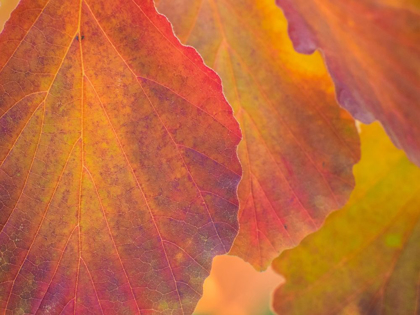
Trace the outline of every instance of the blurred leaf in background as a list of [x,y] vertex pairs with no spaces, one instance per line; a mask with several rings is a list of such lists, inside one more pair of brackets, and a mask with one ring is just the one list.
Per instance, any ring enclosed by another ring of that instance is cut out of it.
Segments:
[[341,210],[328,217],[325,224],[321,230],[305,239],[298,248],[286,252],[273,262],[274,269],[285,277],[286,283],[278,288],[274,295],[274,309],[280,314],[309,314],[313,315],[342,314],[387,314],[391,315],[420,314],[420,169],[409,161],[403,151],[396,149],[386,135],[379,123],[375,123],[369,126],[363,126],[361,135],[362,143],[362,161],[355,167],[356,187],[348,204]]
[[1,0],[0,3],[0,32],[2,31],[4,27],[4,23],[8,20],[12,11],[17,5],[19,1],[20,0]]
[[341,105],[352,113],[355,118],[365,123],[379,120],[396,146],[404,149],[410,160],[420,166],[420,87],[420,0],[275,0],[284,11],[289,23],[288,31],[296,49],[303,53],[313,53],[317,48],[321,50],[336,88],[337,99]]

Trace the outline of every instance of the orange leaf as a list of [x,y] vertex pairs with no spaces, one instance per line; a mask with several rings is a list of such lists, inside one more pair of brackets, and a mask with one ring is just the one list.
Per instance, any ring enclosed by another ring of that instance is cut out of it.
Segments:
[[213,255],[227,253],[237,233],[237,202],[236,189],[242,172],[235,150],[241,137],[239,128],[222,93],[220,80],[214,72],[205,66],[194,49],[183,47],[175,37],[168,21],[157,13],[151,1],[22,0],[0,37],[0,309],[7,312],[67,314],[71,313],[144,314],[190,314],[201,295],[203,279],[208,276]]
[[359,138],[353,120],[349,114],[339,108],[335,102],[333,85],[319,55],[303,56],[294,51],[286,32],[286,21],[272,0],[159,0],[158,10],[167,15],[181,41],[197,48],[206,62],[214,68],[222,78],[226,96],[233,107],[242,129],[243,139],[239,147],[239,155],[245,173],[239,188],[240,208],[240,232],[230,253],[242,257],[258,269],[264,269],[282,250],[295,246],[308,234],[318,229],[330,212],[344,205],[354,185],[352,166],[359,160]]
[[376,119],[380,121],[397,147],[404,149],[410,159],[420,166],[420,102],[420,8],[418,0],[399,1],[395,0],[364,0],[277,0],[289,21],[289,33],[297,51],[304,53],[311,53],[318,48],[322,51],[332,77],[335,83],[339,102],[359,120],[369,123]]

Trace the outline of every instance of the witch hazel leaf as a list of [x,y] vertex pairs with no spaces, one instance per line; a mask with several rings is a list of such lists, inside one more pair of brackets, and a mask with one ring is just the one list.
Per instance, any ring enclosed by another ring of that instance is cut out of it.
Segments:
[[239,156],[243,169],[243,178],[239,187],[240,213],[240,230],[230,254],[237,255],[249,262],[257,269],[265,269],[278,254],[285,249],[296,246],[305,236],[319,228],[328,214],[344,205],[354,186],[352,167],[359,159],[359,139],[353,118],[336,104],[333,85],[319,55],[305,56],[295,52],[287,34],[287,23],[280,10],[272,0],[253,1],[249,0],[158,0],[157,9],[168,17],[181,41],[196,48],[206,61],[222,78],[225,95],[232,106],[243,133],[243,139],[239,147]]
[[318,49],[322,51],[327,65],[335,84],[337,98],[340,104],[349,111],[357,119],[366,123],[379,120],[396,146],[404,150],[411,161],[420,166],[420,103],[420,44],[420,9],[419,2],[415,0],[401,1],[385,1],[369,0],[365,1],[349,0],[276,0],[278,5],[282,8],[289,22],[289,34],[297,51],[304,53],[311,53]]
[[202,293],[202,285],[209,272],[213,256],[228,252],[238,231],[237,219],[238,203],[236,189],[241,176],[241,169],[236,152],[241,136],[240,129],[223,94],[219,77],[204,65],[197,52],[180,44],[166,18],[158,14],[152,1],[21,0],[0,37],[0,311],[8,313],[26,313],[81,314],[87,312],[98,314],[191,314]]
[[401,150],[396,150],[378,122],[368,126],[362,126],[362,161],[355,167],[356,187],[348,203],[344,208],[330,216],[321,230],[308,237],[296,248],[285,252],[273,261],[273,268],[285,277],[286,282],[275,291],[273,298],[273,307],[278,314],[312,314],[316,315],[335,314],[387,314],[391,315],[418,314],[419,310],[420,266],[420,169],[410,162]]

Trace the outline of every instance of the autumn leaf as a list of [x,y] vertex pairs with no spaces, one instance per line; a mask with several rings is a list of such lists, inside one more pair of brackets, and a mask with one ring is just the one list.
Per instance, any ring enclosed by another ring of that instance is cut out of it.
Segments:
[[350,111],[354,117],[366,123],[379,120],[395,144],[406,152],[411,161],[420,166],[420,105],[420,57],[420,2],[416,0],[399,1],[395,0],[380,1],[376,0],[276,0],[283,10],[289,21],[289,33],[296,49],[303,53],[311,53],[319,47],[325,57],[328,68],[335,83],[337,96],[340,104]]
[[241,174],[241,168],[235,151],[242,135],[222,92],[220,78],[207,67],[194,49],[182,46],[173,34],[171,26],[165,18],[157,13],[152,1],[22,0],[0,36],[0,308],[5,313],[98,314],[191,314],[201,294],[204,278],[208,276],[212,258],[229,250],[237,231],[237,187]]
[[420,264],[420,170],[407,159],[402,151],[395,149],[378,123],[369,126],[363,126],[361,135],[362,143],[362,161],[355,167],[356,188],[348,204],[341,210],[331,215],[321,230],[305,239],[298,248],[286,252],[273,262],[273,267],[286,278],[286,284],[278,288],[274,295],[274,308],[280,314],[393,314],[419,314]]
[[304,56],[295,52],[287,35],[287,22],[272,0],[158,0],[158,10],[168,17],[181,41],[196,48],[207,63],[222,77],[225,95],[232,106],[242,129],[243,139],[239,147],[239,155],[244,173],[239,189],[240,209],[240,231],[230,254],[239,255],[258,269],[265,269],[282,250],[295,246],[308,234],[318,229],[330,212],[343,206],[354,186],[352,167],[359,159],[359,141],[352,117],[335,103],[333,86],[319,54],[312,56]]

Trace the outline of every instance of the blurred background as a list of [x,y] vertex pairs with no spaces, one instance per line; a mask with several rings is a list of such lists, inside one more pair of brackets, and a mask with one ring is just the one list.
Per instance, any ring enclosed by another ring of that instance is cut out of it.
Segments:
[[[204,294],[197,306],[194,315],[269,315],[274,314],[270,308],[271,295],[273,291],[283,280],[280,276],[272,271],[271,267],[265,272],[257,272],[251,265],[236,257],[230,256],[219,256],[214,259],[211,274],[206,280],[204,284]],[[13,10],[17,5],[20,0],[0,0],[0,31],[2,31],[5,23]]]
[[273,291],[283,280],[280,276],[272,271],[271,267],[265,272],[258,272],[249,264],[237,257],[229,256],[219,256],[214,259],[210,277],[207,278],[204,284],[204,294],[197,306],[194,315],[269,315],[274,314],[270,309],[271,299],[271,295]]

